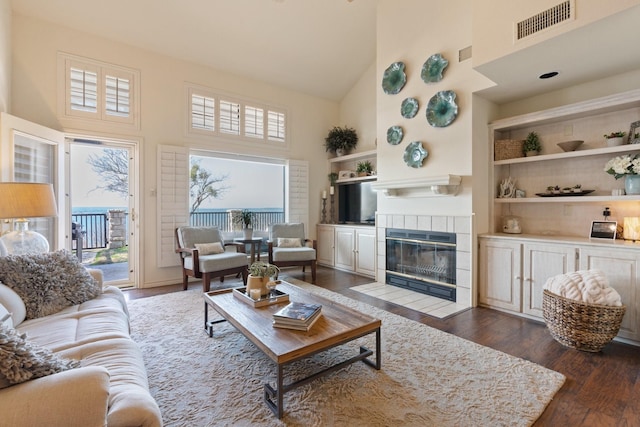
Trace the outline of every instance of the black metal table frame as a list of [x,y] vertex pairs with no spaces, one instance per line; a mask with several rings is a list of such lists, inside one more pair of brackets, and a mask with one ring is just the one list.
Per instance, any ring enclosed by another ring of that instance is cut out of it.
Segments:
[[[331,346],[297,358],[284,363],[277,363],[277,384],[275,389],[268,383],[264,383],[264,401],[278,419],[282,418],[284,412],[283,407],[283,400],[284,394],[296,388],[304,385],[318,378],[336,371],[356,362],[361,361],[377,370],[381,370],[381,328],[379,327],[374,330],[363,333],[336,343]],[[376,339],[375,362],[371,361],[368,357],[374,355],[373,351],[363,346],[360,346],[360,351],[358,355],[331,366],[301,379],[288,384],[284,384],[284,370],[285,366],[298,361],[347,343],[372,333],[376,333]],[[213,325],[227,320],[223,318],[218,320],[208,321],[208,312],[209,304],[205,303],[205,329],[211,338],[213,335]]]

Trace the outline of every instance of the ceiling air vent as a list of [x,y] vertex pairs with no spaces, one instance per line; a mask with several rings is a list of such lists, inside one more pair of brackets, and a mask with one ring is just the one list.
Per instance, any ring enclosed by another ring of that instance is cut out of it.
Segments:
[[567,0],[553,7],[524,20],[517,23],[516,26],[516,40],[520,40],[536,33],[554,26],[568,20],[573,19],[574,11],[575,8],[573,0]]

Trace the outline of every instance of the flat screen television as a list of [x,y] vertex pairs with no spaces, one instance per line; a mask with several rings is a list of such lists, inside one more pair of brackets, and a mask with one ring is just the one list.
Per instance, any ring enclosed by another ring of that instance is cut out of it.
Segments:
[[371,182],[354,182],[352,183],[342,183],[337,185],[338,201],[338,222],[343,224],[347,223],[360,224],[375,224],[375,213],[377,209],[377,193],[373,190]]

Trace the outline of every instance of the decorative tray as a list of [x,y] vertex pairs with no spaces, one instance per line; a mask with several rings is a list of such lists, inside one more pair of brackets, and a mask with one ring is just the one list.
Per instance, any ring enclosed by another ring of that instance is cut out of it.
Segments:
[[537,196],[544,197],[559,197],[580,196],[588,194],[589,194],[595,191],[596,190],[582,190],[584,191],[576,192],[571,192],[549,193],[536,193]]
[[234,288],[233,293],[234,297],[247,304],[253,307],[260,307],[289,301],[289,296],[290,295],[276,289],[272,290],[269,295],[261,297],[259,300],[253,300],[250,296],[246,294],[246,290],[245,286],[240,288]]

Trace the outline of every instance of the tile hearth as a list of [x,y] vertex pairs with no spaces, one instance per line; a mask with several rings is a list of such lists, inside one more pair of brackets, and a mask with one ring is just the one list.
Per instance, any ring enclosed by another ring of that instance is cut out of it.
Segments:
[[351,287],[350,289],[364,294],[373,297],[398,305],[418,311],[428,315],[443,319],[468,309],[467,306],[424,294],[382,283],[375,282],[373,283]]

